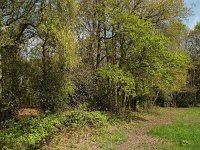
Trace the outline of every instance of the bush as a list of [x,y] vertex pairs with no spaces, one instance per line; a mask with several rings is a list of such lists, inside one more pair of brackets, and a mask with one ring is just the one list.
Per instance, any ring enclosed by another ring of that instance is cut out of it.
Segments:
[[0,134],[0,148],[7,149],[32,149],[36,147],[49,136],[53,133],[59,130],[55,126],[59,124],[59,120],[55,116],[51,115],[49,116],[36,118],[32,118],[16,122],[17,121],[10,121],[7,125],[7,129],[4,129]]
[[131,112],[125,112],[127,113],[118,114],[120,115],[111,114],[107,114],[108,116],[108,120],[110,124],[125,124],[129,123],[133,121],[145,121],[145,119],[143,119],[143,117],[138,114],[134,112],[135,113]]
[[95,127],[99,127],[104,126],[108,124],[107,119],[107,117],[106,116],[101,114],[100,112],[96,111],[92,112],[78,111],[72,111],[64,115],[64,117],[63,124],[69,128],[69,129],[73,129],[82,128],[86,126]]
[[10,120],[1,124],[2,131],[1,129],[0,134],[0,149],[16,149],[14,150],[21,149],[19,150],[26,149],[34,149],[39,147],[42,142],[43,142],[54,133],[58,131],[61,127],[65,127],[69,130],[72,130],[85,127],[87,126],[94,127],[100,127],[106,125],[107,125],[107,117],[96,111],[92,112],[78,111],[71,111],[66,113],[43,116],[38,117],[34,118],[31,118],[19,121]]

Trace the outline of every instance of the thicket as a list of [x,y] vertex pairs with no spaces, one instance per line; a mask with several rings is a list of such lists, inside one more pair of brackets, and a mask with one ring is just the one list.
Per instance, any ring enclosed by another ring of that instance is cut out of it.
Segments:
[[183,23],[183,19],[187,17],[190,13],[183,0],[169,0],[171,1],[160,0],[159,3],[155,0],[81,0],[77,1],[73,0],[39,0],[15,1],[5,0],[0,2],[0,52],[1,60],[0,73],[1,77],[0,118],[2,120],[15,116],[15,112],[22,107],[40,107],[42,110],[54,113],[62,109],[65,105],[76,106],[83,103],[93,110],[104,110],[120,114],[127,111],[134,111],[139,107],[146,109],[153,105],[181,107],[196,106],[200,100],[200,77],[199,43],[200,27],[198,23],[193,31],[189,31]]

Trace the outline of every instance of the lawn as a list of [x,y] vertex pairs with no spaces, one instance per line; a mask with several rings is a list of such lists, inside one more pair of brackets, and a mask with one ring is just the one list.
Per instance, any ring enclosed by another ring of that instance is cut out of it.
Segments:
[[151,129],[149,133],[154,136],[159,137],[163,139],[169,140],[171,144],[170,145],[170,146],[167,144],[162,147],[162,149],[171,150],[171,149],[176,150],[199,150],[200,148],[200,108],[189,108],[185,109],[177,109],[175,113],[175,115],[173,119],[173,123],[168,125],[161,125]]

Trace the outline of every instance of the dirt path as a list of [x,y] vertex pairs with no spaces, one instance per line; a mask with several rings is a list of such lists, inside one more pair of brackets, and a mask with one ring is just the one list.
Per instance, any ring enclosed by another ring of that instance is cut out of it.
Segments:
[[[135,131],[132,131],[128,133],[128,140],[124,143],[120,145],[117,146],[117,149],[122,150],[151,150],[158,149],[161,144],[166,141],[162,141],[161,139],[150,136],[148,133],[150,130],[151,129],[159,125],[168,124],[170,124],[172,121],[173,111],[166,109],[167,110],[162,110],[159,115],[153,114],[155,115],[145,117],[146,121],[147,119],[146,123],[143,124],[143,126]],[[141,126],[140,124],[139,126]]]

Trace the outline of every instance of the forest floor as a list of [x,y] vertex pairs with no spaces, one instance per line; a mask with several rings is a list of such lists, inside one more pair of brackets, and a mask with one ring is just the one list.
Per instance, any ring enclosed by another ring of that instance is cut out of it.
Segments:
[[[54,150],[54,149],[67,150],[96,150],[100,149],[105,150],[143,150],[166,149],[191,149],[200,148],[198,144],[200,140],[200,126],[196,126],[200,121],[200,108],[191,108],[187,109],[181,108],[182,109],[174,108],[155,108],[147,112],[139,112],[135,113],[135,119],[128,123],[122,122],[116,123],[103,128],[97,129],[90,129],[90,128],[71,133],[64,131],[58,134],[51,139],[48,145],[44,146],[43,149]],[[198,132],[194,136],[190,134],[194,132]],[[197,137],[198,141],[195,141],[194,137]]]

